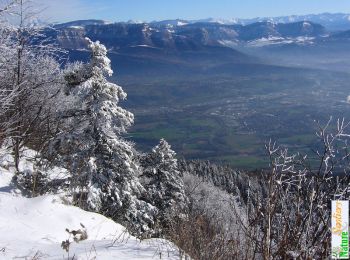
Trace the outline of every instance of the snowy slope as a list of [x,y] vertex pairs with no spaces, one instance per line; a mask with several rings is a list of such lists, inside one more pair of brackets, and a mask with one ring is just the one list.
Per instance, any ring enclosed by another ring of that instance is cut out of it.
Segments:
[[[145,240],[141,242],[127,233],[124,227],[101,215],[84,211],[79,208],[62,204],[59,196],[48,195],[34,198],[24,198],[9,185],[13,174],[11,163],[0,155],[0,259],[68,259],[68,257],[76,259],[144,259],[160,259],[179,259],[177,249],[169,241],[158,239]],[[75,230],[82,229],[80,223],[84,224],[89,239],[77,243],[73,242],[70,247],[69,254],[61,248],[61,242],[69,238],[69,234],[64,229]],[[22,169],[31,168],[31,163],[26,162],[21,165]]]

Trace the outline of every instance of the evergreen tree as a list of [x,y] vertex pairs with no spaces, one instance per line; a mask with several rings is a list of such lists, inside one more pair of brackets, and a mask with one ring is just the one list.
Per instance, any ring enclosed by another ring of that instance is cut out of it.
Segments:
[[173,212],[178,212],[184,209],[187,201],[183,181],[178,166],[177,159],[175,158],[176,154],[171,148],[171,146],[163,139],[161,139],[159,144],[153,148],[151,153],[145,156],[142,161],[144,168],[143,179],[144,185],[148,192],[150,203],[158,208],[160,212],[160,220],[164,220],[172,215]]
[[136,153],[132,144],[121,137],[132,124],[134,119],[133,114],[119,106],[119,101],[126,99],[126,94],[120,86],[110,82],[105,78],[112,75],[112,71],[105,46],[97,42],[93,42],[87,39],[92,54],[90,64],[76,63],[69,67],[65,77],[67,84],[67,91],[72,97],[72,108],[63,112],[63,117],[67,119],[65,127],[52,144],[50,153],[57,156],[56,160],[62,163],[71,171],[74,190],[75,201],[87,209],[102,213],[126,225],[131,226],[139,231],[145,231],[152,223],[152,216],[157,210],[149,204],[139,199],[146,192],[138,180],[139,166],[135,158]]

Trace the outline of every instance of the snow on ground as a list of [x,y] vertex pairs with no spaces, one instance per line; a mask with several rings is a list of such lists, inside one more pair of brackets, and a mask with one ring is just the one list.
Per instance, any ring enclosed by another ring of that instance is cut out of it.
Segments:
[[[64,205],[58,195],[47,195],[34,198],[24,198],[11,186],[10,182],[14,172],[11,166],[11,157],[2,155],[0,150],[0,259],[73,259],[99,259],[116,259],[120,260],[129,259],[179,259],[177,248],[166,240],[158,239],[145,240],[141,242],[127,233],[124,227],[101,215],[85,211],[73,206]],[[78,243],[72,242],[68,253],[60,247],[63,240],[74,240],[65,229],[74,230],[82,229],[81,223],[86,227],[88,239]],[[26,160],[21,163],[22,170],[29,169],[34,166]]]
[[314,43],[314,37],[309,37],[303,36],[292,38],[294,37],[285,37],[287,38],[282,37],[270,36],[266,38],[265,37],[255,40],[250,41],[248,42],[248,46],[253,47],[261,47],[271,45],[276,45],[291,44],[306,45],[310,45]]

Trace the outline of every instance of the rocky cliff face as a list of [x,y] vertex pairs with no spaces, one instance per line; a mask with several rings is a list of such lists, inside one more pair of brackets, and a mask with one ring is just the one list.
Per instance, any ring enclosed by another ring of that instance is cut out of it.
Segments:
[[107,46],[111,50],[119,50],[125,48],[139,47],[141,46],[146,47],[179,50],[195,50],[200,49],[204,46],[227,46],[227,43],[236,44],[244,44],[251,41],[255,41],[264,38],[278,37],[283,38],[312,37],[320,37],[325,35],[326,31],[323,26],[309,22],[300,22],[285,24],[280,24],[269,22],[260,22],[251,24],[246,26],[240,25],[227,25],[216,23],[198,23],[177,25],[160,23],[152,24],[143,23],[139,24],[121,23],[106,24],[101,22],[88,23],[81,21],[58,25],[56,25],[57,32],[55,36],[60,45],[68,49],[80,49],[85,47],[84,37],[88,37],[94,40],[99,40]]

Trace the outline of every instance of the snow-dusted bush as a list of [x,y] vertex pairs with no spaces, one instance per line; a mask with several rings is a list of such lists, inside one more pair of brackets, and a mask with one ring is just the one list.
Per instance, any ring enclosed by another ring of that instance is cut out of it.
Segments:
[[35,172],[29,171],[24,171],[26,172],[22,172],[13,178],[15,179],[13,180],[16,185],[16,187],[20,189],[24,195],[30,196],[37,195],[42,195],[48,192],[49,191],[48,186],[49,181],[45,173],[44,173],[40,171]]
[[46,167],[41,168],[39,167],[35,167],[34,171],[30,170],[20,171],[13,177],[12,182],[15,186],[17,188],[21,191],[22,195],[28,197],[33,197],[42,195],[47,194],[53,194],[62,193],[68,191],[71,179],[67,176],[60,177],[58,176],[49,176],[48,173],[53,170],[51,168],[47,169]]
[[191,173],[184,173],[184,181],[186,193],[189,200],[189,204],[186,210],[185,218],[173,220],[167,234],[174,242],[194,259],[251,259],[252,254],[248,244],[249,240],[245,236],[234,210],[233,203],[244,212],[245,207],[239,201],[239,197],[232,195],[209,181],[202,178]]

